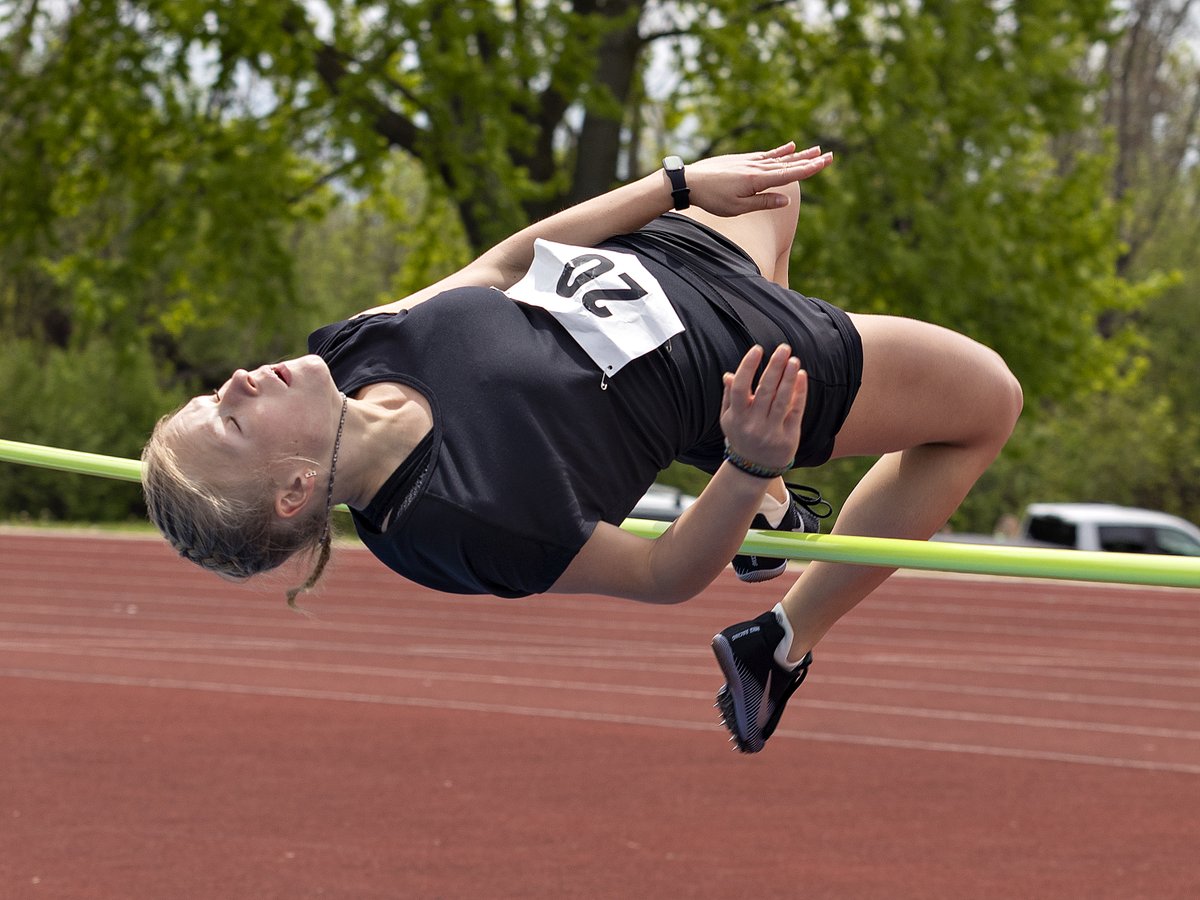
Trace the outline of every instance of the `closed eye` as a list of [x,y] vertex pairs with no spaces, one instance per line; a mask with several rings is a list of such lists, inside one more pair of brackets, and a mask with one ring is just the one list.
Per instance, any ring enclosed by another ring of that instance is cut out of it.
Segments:
[[[219,389],[214,389],[212,398],[215,404],[220,404],[220,396]],[[234,417],[230,416],[226,418],[235,426],[240,434],[242,431],[240,425]]]

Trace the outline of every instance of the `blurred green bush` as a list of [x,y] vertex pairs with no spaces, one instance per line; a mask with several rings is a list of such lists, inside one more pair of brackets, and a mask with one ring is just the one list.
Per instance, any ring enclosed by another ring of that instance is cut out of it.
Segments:
[[[184,392],[161,389],[157,363],[148,347],[116,348],[98,339],[79,349],[60,349],[23,339],[0,339],[0,438],[137,459],[142,444],[159,416],[185,400]],[[139,518],[145,514],[137,484],[0,463],[0,519],[117,521]]]

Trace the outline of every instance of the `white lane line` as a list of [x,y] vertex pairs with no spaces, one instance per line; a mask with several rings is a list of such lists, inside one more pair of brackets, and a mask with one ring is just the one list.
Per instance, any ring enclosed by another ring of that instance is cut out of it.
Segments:
[[1200,775],[1200,765],[1139,760],[1078,754],[1028,750],[956,743],[934,742],[846,735],[836,733],[788,731],[780,730],[774,735],[808,740],[896,749],[909,749],[1043,761],[1102,766],[1158,772],[1170,772]]
[[886,621],[875,619],[865,623],[855,620],[852,613],[846,618],[843,633],[852,630],[861,638],[862,632],[913,631],[932,633],[989,636],[1005,636],[1024,639],[1050,639],[1058,642],[1087,640],[1102,641],[1119,641],[1122,645],[1141,644],[1171,646],[1200,647],[1200,636],[1180,634],[1163,634],[1159,635],[1130,633],[1117,629],[1102,631],[1064,628],[993,625],[966,625],[937,621],[890,619]]
[[[994,654],[1012,674],[1019,666],[1080,665],[1112,678],[1119,670],[1150,668],[1187,669],[1200,673],[1200,655],[1167,656],[1125,652],[1099,652],[1069,647],[1018,647],[1007,644],[978,644],[969,646],[967,667],[973,669],[972,661]],[[536,646],[538,653],[597,651],[606,656],[642,656],[649,647],[658,656],[691,655],[695,647],[665,645],[654,640],[626,641],[618,647],[610,636],[581,637],[588,629],[580,628],[565,636],[551,634],[537,635],[523,629],[518,646],[512,636],[487,632],[477,637],[480,642],[494,642],[499,653],[521,652],[518,648]],[[870,638],[890,648],[886,650],[862,650],[855,654],[829,655],[827,650],[821,650],[822,658],[850,659],[868,664],[944,667],[948,659],[959,660],[940,653],[935,657],[913,655],[918,648],[933,651],[948,650],[959,656],[965,653],[962,641],[882,638]],[[392,627],[299,622],[282,624],[289,633],[303,627],[302,638],[259,638],[279,641],[280,645],[313,646],[313,633],[427,639],[451,638],[460,643],[463,637],[462,629],[421,627],[414,625]],[[9,632],[62,635],[134,637],[151,633],[169,638],[198,639],[210,637],[220,639],[221,635],[199,635],[187,632],[156,631],[130,623],[127,627],[64,625],[42,623],[0,622],[0,629]],[[259,627],[279,629],[281,624],[230,616],[217,620],[172,615],[162,621],[228,627]],[[862,647],[862,634],[852,640],[844,633],[835,633],[822,647],[837,648]],[[159,622],[158,618],[121,616],[114,619],[134,623]],[[367,652],[376,652],[378,648],[368,647]]]
[[[371,653],[388,651],[390,644],[338,643],[312,636],[330,633],[343,637],[363,636],[409,640],[447,640],[459,644],[466,640],[495,642],[497,649],[514,648],[517,640],[527,647],[535,647],[538,652],[599,652],[612,657],[644,658],[647,651],[653,649],[658,656],[687,656],[697,653],[697,647],[683,645],[671,647],[651,639],[638,642],[625,641],[623,646],[618,646],[613,637],[564,637],[551,634],[537,635],[526,632],[503,636],[490,631],[475,635],[458,628],[397,627],[393,629],[363,626],[330,628],[307,626],[305,636],[274,638],[251,638],[229,637],[231,644],[246,639],[259,644],[272,643],[281,648],[303,648],[353,651]],[[146,642],[162,639],[195,640],[222,640],[228,632],[201,633],[132,626],[119,627],[38,624],[15,622],[0,622],[0,631],[66,637],[135,639],[140,637]],[[232,618],[200,624],[239,627],[264,623],[242,622]]]
[[[1200,646],[1200,615],[1193,619],[1131,616],[1126,617],[1059,614],[1031,617],[1028,611],[959,607],[969,617],[984,616],[1017,624],[965,624],[952,617],[939,616],[928,620],[896,617],[888,612],[916,605],[899,600],[894,603],[870,602],[847,617],[841,631],[915,631],[973,635],[1012,635],[1034,639],[1109,640],[1119,637],[1125,643]],[[347,622],[350,610],[333,606],[324,615],[316,608],[310,620],[292,613],[254,607],[252,616],[244,613],[248,605],[221,601],[167,603],[128,592],[112,596],[103,608],[94,603],[79,605],[56,602],[0,603],[0,611],[13,615],[111,618],[125,616],[131,608],[144,620],[203,623],[216,622],[284,627],[324,627],[343,630],[403,628],[411,619],[442,619],[456,611],[450,603],[438,609],[405,605],[371,614],[373,618],[384,618],[395,624],[372,622]],[[539,613],[536,603],[526,608],[510,612],[480,610],[470,612],[472,621],[526,629],[537,625],[581,631],[633,627],[631,620],[618,615],[583,619],[572,606],[573,615]],[[669,617],[638,622],[636,627],[643,632],[671,633],[680,629],[679,613],[674,609]],[[1040,627],[1043,622],[1106,623],[1121,627],[1111,630]],[[1170,629],[1167,634],[1130,634],[1130,628],[1160,626]],[[712,613],[695,611],[691,618],[713,619]],[[78,598],[95,600],[95,594],[80,590]],[[64,600],[64,591],[53,591],[54,600]],[[622,609],[613,604],[608,611],[616,613]]]
[[[72,658],[110,659],[120,662],[146,662],[216,666],[297,674],[312,673],[478,685],[482,684],[609,695],[648,696],[692,700],[709,698],[713,691],[664,687],[660,685],[624,684],[519,676],[491,673],[484,675],[465,672],[283,660],[261,660],[198,654],[90,650],[84,653],[73,654]],[[1190,741],[1200,741],[1200,730],[1195,730],[1039,716],[1027,716],[918,706],[823,700],[806,697],[797,699],[800,706],[843,713],[865,713],[876,716],[1013,726],[1031,729],[1046,729]],[[59,673],[68,677],[73,673]]]
[[[1079,611],[1046,609],[1037,611],[1031,616],[1037,622],[1061,622],[1097,624],[1116,624],[1124,627],[1163,626],[1171,628],[1188,628],[1200,630],[1200,597],[1187,616],[1147,615],[1139,610],[1128,609],[1128,615],[1090,611]],[[884,603],[874,604],[871,610],[882,623],[889,620],[882,613],[928,613],[934,616],[934,621],[942,621],[945,616],[955,616],[1028,622],[1031,617],[1029,610],[979,603],[926,603],[894,599]]]
[[890,716],[997,725],[1009,725],[1025,728],[1050,729],[1149,737],[1188,741],[1200,741],[1200,731],[1194,730],[1129,725],[1057,718],[935,709],[926,707],[899,706],[841,701],[829,701],[804,698],[800,702],[803,706],[840,712],[857,712]]
[[[500,714],[664,728],[673,730],[714,731],[720,727],[710,723],[514,705],[401,697],[366,693],[270,687],[200,681],[54,673],[31,670],[0,670],[2,676],[35,680],[181,690],[327,701],[348,702]],[[778,730],[774,737],[889,748],[918,750],[1103,766],[1115,768],[1200,775],[1200,765],[998,747],[987,745],[911,740],[821,732]]]
[[[974,645],[965,653],[962,642],[923,640],[882,641],[888,649],[871,650],[836,633],[823,643],[819,655],[822,660],[865,666],[878,666],[1004,674],[1011,677],[1051,677],[1080,681],[1099,680],[1156,686],[1200,687],[1200,655],[1172,656],[1142,652],[1097,653],[1093,651],[1067,647],[1017,648],[1006,645]],[[399,638],[403,643],[452,641],[459,648],[464,637],[462,630],[413,626],[391,629],[365,627],[327,629],[310,627],[293,637],[231,637],[226,634],[149,629],[144,622],[125,618],[129,625],[93,626],[14,622],[0,622],[0,633],[70,637],[91,642],[106,638],[141,643],[163,641],[189,646],[217,645],[375,654],[391,653],[394,645],[328,641],[324,636],[351,637],[358,634]],[[652,640],[615,642],[611,637],[593,637],[522,634],[519,643],[508,635],[487,632],[474,637],[476,658],[531,661],[563,654],[583,663],[586,658],[644,658],[649,650],[658,658],[691,658],[705,651],[706,642],[665,645]],[[1173,677],[1147,673],[1143,670],[1178,670],[1197,677]],[[418,647],[406,647],[404,652],[447,653],[440,647],[426,651]],[[257,623],[232,621],[207,625],[251,625]]]
[[927,692],[980,697],[1026,700],[1043,703],[1065,703],[1073,705],[1124,706],[1179,712],[1200,713],[1200,702],[1165,700],[1143,696],[1090,695],[1072,692],[1029,690],[893,679],[865,678],[851,676],[827,675],[821,679],[823,683],[909,692]]
[[[9,623],[0,625],[0,630],[52,636],[55,642],[0,639],[0,646],[18,650],[25,646],[52,647],[69,654],[82,645],[144,647],[148,642],[160,647],[274,652],[309,652],[391,657],[421,656],[529,665],[557,665],[567,661],[579,668],[607,669],[626,668],[628,658],[645,659],[645,648],[658,646],[651,643],[615,648],[609,641],[597,640],[574,646],[547,637],[548,644],[535,646],[530,638],[520,650],[502,639],[492,647],[470,648],[407,642],[463,637],[459,631],[410,629],[405,643],[372,645],[318,640],[246,638],[222,635],[71,626],[31,626]],[[1127,660],[1089,655],[1079,662],[1052,654],[1046,659],[1000,653],[992,659],[978,653],[962,658],[892,653],[860,654],[834,652],[821,652],[820,659],[838,663],[840,670],[848,666],[880,666],[933,670],[945,674],[965,672],[1042,680],[1049,678],[1078,682],[1103,682],[1157,688],[1200,688],[1200,678],[1140,674],[1126,669],[1197,667],[1194,660],[1156,660],[1140,655]],[[658,648],[658,656],[683,662],[709,658],[705,647],[681,646],[673,648]],[[699,670],[668,663],[642,663],[638,667],[659,672],[695,672]],[[1145,703],[1145,698],[1128,697],[1131,704]],[[1075,664],[1088,668],[1061,668]]]
[[[67,642],[58,639],[34,640],[0,640],[0,650],[68,657],[79,656],[201,662],[223,662],[226,658],[203,656],[181,656],[179,651],[261,651],[269,653],[293,649],[346,652],[347,646],[317,644],[300,648],[291,643],[237,639],[153,639],[153,646],[164,654],[144,653],[148,639],[144,635],[135,639],[94,638]],[[821,672],[821,683],[911,693],[920,692],[972,697],[1025,700],[1040,703],[1125,707],[1200,714],[1200,702],[1170,700],[1144,696],[1092,695],[1076,692],[1020,689],[930,681],[862,677]],[[562,648],[520,656],[502,648],[484,651],[461,648],[414,647],[367,651],[359,645],[352,645],[362,655],[387,655],[406,659],[431,658],[553,666],[568,664],[580,669],[629,671],[625,661],[582,658],[575,648]],[[638,666],[639,671],[705,676],[714,673],[711,666],[681,666],[649,663]],[[1008,668],[958,665],[939,668],[958,671],[1008,672]],[[346,666],[343,671],[388,671],[382,667]],[[235,658],[243,664],[267,666],[271,661],[250,661],[245,655]],[[823,661],[834,657],[823,653]]]
[[[1100,681],[1111,683],[1174,688],[1200,688],[1200,677],[1177,677],[1120,672],[1118,668],[1094,657],[1089,658],[1091,671],[1075,668],[1055,668],[1047,661],[1011,666],[1001,656],[996,663],[978,663],[973,660],[955,660],[944,662],[936,657],[879,660],[863,659],[860,655],[823,652],[816,655],[820,661],[838,662],[838,669],[886,666],[934,671],[947,675],[962,672],[1005,675],[1018,679],[1031,678],[1038,681],[1054,678],[1070,681]],[[620,659],[609,654],[588,657],[583,649],[567,651],[541,648],[526,650],[515,650],[510,646],[499,645],[493,648],[468,649],[459,647],[415,646],[405,651],[410,654],[535,665],[545,662],[548,657],[569,659],[572,665],[594,668],[612,668],[622,665]],[[1054,666],[1068,665],[1071,660],[1053,660]],[[1129,663],[1135,667],[1147,667],[1144,663]],[[1189,661],[1185,664],[1191,669],[1195,664]],[[690,656],[700,652],[694,649]]]

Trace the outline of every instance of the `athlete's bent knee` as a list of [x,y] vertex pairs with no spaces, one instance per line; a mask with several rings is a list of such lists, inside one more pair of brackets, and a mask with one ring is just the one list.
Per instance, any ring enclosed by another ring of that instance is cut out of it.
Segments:
[[996,355],[997,370],[994,376],[994,405],[992,409],[997,435],[1001,443],[1007,441],[1023,409],[1023,391],[1019,381],[1000,356]]

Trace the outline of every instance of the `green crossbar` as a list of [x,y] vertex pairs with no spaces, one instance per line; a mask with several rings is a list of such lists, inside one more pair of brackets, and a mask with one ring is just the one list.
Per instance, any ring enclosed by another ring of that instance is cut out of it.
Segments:
[[[1200,587],[1200,558],[1142,554],[1093,552],[1017,546],[873,538],[835,534],[820,535],[751,531],[742,546],[742,553],[798,560],[823,561],[950,572],[1194,588]],[[0,439],[0,461],[130,481],[139,481],[139,461]],[[621,528],[644,537],[656,537],[671,524],[630,518]]]
[[140,461],[92,453],[57,448],[0,439],[0,461],[9,462],[62,471],[129,481],[140,481]]

